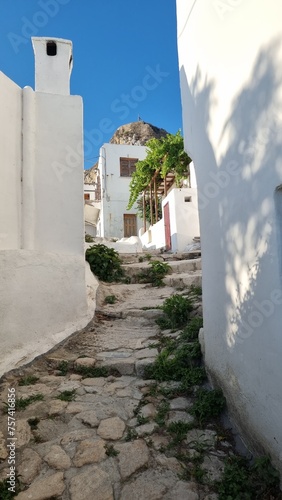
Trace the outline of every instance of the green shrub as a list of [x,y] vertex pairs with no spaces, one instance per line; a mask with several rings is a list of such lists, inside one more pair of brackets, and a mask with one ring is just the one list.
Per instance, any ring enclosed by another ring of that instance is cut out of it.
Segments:
[[181,334],[181,340],[187,341],[191,341],[197,339],[198,337],[200,328],[202,328],[203,324],[203,318],[199,316],[192,318],[191,319],[187,325],[183,330]]
[[163,279],[166,275],[171,269],[171,267],[166,263],[165,263],[155,260],[148,262],[151,267],[149,271],[149,276],[151,283],[152,281],[153,286],[159,286],[163,285]]
[[201,388],[197,392],[196,396],[196,400],[193,405],[192,409],[188,411],[199,421],[200,425],[202,425],[207,422],[210,418],[214,418],[219,416],[224,409],[226,405],[226,401],[221,390],[220,389],[214,390],[209,390]]
[[137,281],[141,283],[152,283],[153,286],[161,286],[164,284],[162,280],[169,271],[172,268],[166,263],[165,263],[155,260],[153,260],[149,262],[150,267],[141,271],[137,277]]
[[170,297],[164,301],[164,303],[162,307],[163,311],[167,317],[167,321],[169,322],[171,328],[180,328],[186,325],[188,321],[190,313],[193,308],[192,304],[189,298],[183,296],[179,294],[175,294]]
[[269,457],[261,457],[256,459],[252,465],[244,458],[236,456],[230,456],[225,463],[224,473],[221,481],[216,482],[215,485],[219,494],[219,500],[269,500],[273,499],[281,500],[282,496],[279,486],[279,474],[272,466]]
[[91,270],[100,280],[107,282],[119,281],[123,275],[123,271],[121,265],[121,260],[117,252],[113,249],[106,246],[102,244],[98,244],[93,246],[86,250],[86,260],[89,262]]
[[105,297],[104,302],[107,304],[114,304],[116,302],[117,298],[115,295],[109,295]]

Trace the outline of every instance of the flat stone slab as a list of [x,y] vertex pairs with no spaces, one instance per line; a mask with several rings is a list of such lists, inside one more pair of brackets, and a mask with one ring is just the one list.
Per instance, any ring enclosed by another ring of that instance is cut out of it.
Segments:
[[154,358],[144,358],[146,359],[141,359],[136,361],[135,367],[137,376],[140,378],[146,377],[145,376],[145,371],[147,367],[152,365],[154,362]]
[[192,423],[194,422],[194,418],[189,414],[183,411],[170,411],[168,415],[167,425],[169,425],[174,422]]
[[179,398],[175,398],[170,401],[170,409],[175,411],[184,410],[185,410],[192,407],[193,404],[192,401],[186,398],[182,397],[177,397]]
[[[167,470],[163,472],[153,470],[149,470],[142,473],[134,480],[124,486],[122,490],[120,500],[162,500],[165,494],[168,490],[177,481],[177,476],[172,472]],[[186,500],[186,497],[171,497],[171,500]]]
[[114,500],[113,489],[109,475],[104,471],[101,468],[93,466],[85,471],[77,474],[71,479],[70,484],[70,500]]
[[151,348],[146,348],[139,350],[134,353],[134,357],[138,359],[151,358],[155,358],[158,354],[158,350],[154,348],[150,349]]
[[78,367],[91,367],[95,365],[96,361],[94,358],[86,357],[82,358],[77,358],[75,361],[75,365]]
[[147,464],[149,459],[149,450],[146,444],[143,440],[138,440],[133,442],[115,445],[115,449],[119,451],[118,459],[121,478],[124,480],[130,477],[134,473],[141,468]]
[[64,492],[65,488],[64,477],[63,472],[57,472],[41,479],[34,481],[31,485],[26,491],[19,493],[16,498],[18,500],[45,500],[52,497],[56,497],[60,495]]
[[21,462],[18,468],[18,473],[20,477],[21,482],[25,484],[30,484],[37,476],[41,468],[42,462],[40,455],[30,448],[26,448],[23,452]]
[[186,440],[185,441],[189,446],[193,448],[194,443],[200,443],[198,444],[204,445],[208,448],[210,447],[214,447],[216,442],[217,437],[217,433],[215,431],[208,429],[191,429],[187,434]]
[[104,439],[113,440],[117,440],[122,438],[125,428],[125,423],[118,417],[114,417],[112,418],[106,419],[101,421],[99,426],[97,430],[97,434]]
[[106,458],[105,441],[101,439],[86,439],[88,440],[81,441],[77,448],[77,450],[73,460],[73,464],[77,467],[82,467],[83,465],[97,463],[105,459]]
[[115,369],[122,375],[130,375],[134,374],[135,370],[135,358],[131,357],[126,357],[128,358],[119,358],[107,359],[107,360],[103,362],[103,366],[109,368]]
[[57,445],[53,445],[50,450],[48,454],[44,456],[45,463],[46,461],[50,467],[54,469],[61,470],[67,469],[71,467],[71,462],[70,458],[61,447]]

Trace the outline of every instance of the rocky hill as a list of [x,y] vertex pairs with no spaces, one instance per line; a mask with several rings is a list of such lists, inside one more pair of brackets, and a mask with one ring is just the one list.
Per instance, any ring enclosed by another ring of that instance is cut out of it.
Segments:
[[[152,125],[141,120],[127,124],[121,126],[117,129],[112,137],[109,142],[112,144],[142,145],[145,145],[150,139],[155,138],[159,139],[162,137],[166,136],[168,132],[165,130]],[[85,170],[84,175],[84,183],[90,183],[95,182],[96,178],[96,171],[98,163],[96,163],[93,167],[88,170]]]
[[115,144],[141,145],[145,145],[150,139],[155,138],[159,139],[162,137],[166,136],[168,132],[143,121],[134,122],[120,126],[116,131],[110,141],[110,143]]

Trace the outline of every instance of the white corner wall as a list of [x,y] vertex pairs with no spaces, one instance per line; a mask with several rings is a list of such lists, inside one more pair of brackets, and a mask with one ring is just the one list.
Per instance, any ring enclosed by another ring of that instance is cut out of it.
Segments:
[[[187,246],[192,243],[195,236],[199,236],[200,233],[199,228],[198,203],[197,196],[197,189],[187,188],[173,188],[162,202],[162,207],[168,203],[169,203],[170,222],[171,242],[172,247],[170,251],[177,252],[183,252]],[[187,197],[191,201],[184,201]]]
[[0,71],[0,150],[1,154],[0,169],[0,250],[9,248],[14,249],[20,247],[21,233],[21,143],[22,91],[18,86]]
[[282,114],[282,31],[281,26],[282,6],[275,0],[250,0],[235,2],[216,2],[177,0],[178,42],[185,145],[194,162],[197,179],[201,234],[203,280],[205,359],[210,374],[223,388],[236,423],[254,450],[270,453],[277,467],[282,471],[282,402],[281,397],[282,375],[281,367],[282,351],[281,326],[282,322],[281,261],[281,234],[278,230],[282,223],[279,197],[274,198],[275,189],[282,184],[282,161],[281,136]]
[[[137,214],[137,206],[135,205],[129,210],[126,209],[129,201],[129,186],[131,177],[120,177],[120,157],[138,158],[140,161],[146,157],[146,146],[122,145],[109,144],[105,143],[100,151],[99,166],[101,181],[102,196],[101,205],[101,210],[99,228],[99,235],[102,237],[113,237],[122,238],[124,235],[124,227],[123,214]],[[142,218],[137,217],[137,235],[143,224]]]
[[[0,376],[6,371],[33,359],[36,355],[41,354],[72,333],[86,326],[94,314],[96,279],[89,280],[89,272],[85,274],[84,241],[83,151],[82,98],[74,96],[37,92],[28,87],[22,90],[0,72],[0,104],[1,118],[0,129],[1,173],[0,194],[0,340],[1,345]],[[65,80],[69,77],[70,69],[67,65],[67,74]],[[36,66],[40,72],[40,60]]]

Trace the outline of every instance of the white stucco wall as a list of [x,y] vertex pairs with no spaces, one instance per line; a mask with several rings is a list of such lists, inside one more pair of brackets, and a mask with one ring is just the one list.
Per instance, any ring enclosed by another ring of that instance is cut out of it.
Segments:
[[[113,237],[122,238],[124,235],[124,229],[123,214],[137,214],[137,209],[136,204],[128,212],[126,209],[129,199],[129,186],[131,177],[120,177],[120,157],[138,158],[140,161],[146,157],[146,146],[117,145],[105,143],[100,151],[99,168],[101,175],[101,182],[102,196],[100,220],[99,227],[99,236],[106,237]],[[143,220],[137,217],[137,235],[139,230],[143,225]]]
[[[187,188],[174,188],[169,192],[167,196],[162,202],[162,207],[168,203],[169,203],[170,222],[171,244],[171,251],[176,252],[180,252],[184,251],[188,244],[192,244],[194,236],[199,236],[200,233],[199,228],[198,203],[197,198],[197,189]],[[185,201],[185,198],[188,198],[192,201]]]
[[[78,154],[75,145],[82,144],[82,100],[80,96],[67,96],[46,94],[35,92],[35,99],[36,117],[35,121],[36,131],[34,137],[35,141],[32,161],[34,165],[34,187],[36,211],[34,225],[34,248],[49,252],[55,251],[67,254],[83,254],[84,235],[83,168],[83,154]],[[65,165],[68,169],[62,173],[62,169]]]
[[[85,326],[93,315],[93,282],[86,289],[84,246],[83,156],[82,125],[82,99],[78,96],[70,96],[59,88],[57,94],[52,94],[55,88],[47,84],[57,77],[57,85],[69,79],[69,66],[55,64],[55,69],[47,64],[48,72],[41,57],[48,58],[45,52],[35,52],[37,60],[35,64],[38,78],[41,70],[48,76],[44,84],[44,92],[34,92],[29,86],[22,90],[0,72],[0,155],[1,193],[0,200],[0,336],[1,351],[0,360],[0,376],[7,370],[30,360],[35,356],[49,349],[71,333]],[[58,59],[62,61],[58,41]],[[87,289],[91,297],[87,302]]]
[[0,71],[0,114],[1,118],[0,123],[0,150],[1,154],[0,169],[0,249],[16,248],[20,248],[21,240],[21,157],[22,148],[21,127],[22,105],[22,90],[12,81]]
[[282,6],[275,0],[255,0],[214,2],[177,0],[179,58],[185,144],[194,162],[199,193],[203,280],[205,359],[213,379],[219,382],[228,398],[229,406],[240,429],[254,449],[271,453],[277,466],[282,470],[282,409],[281,392],[282,380],[281,361],[282,357],[281,258],[277,250],[281,247],[281,235],[277,229],[281,224],[281,198],[274,191],[282,182],[281,121],[282,99],[282,35],[281,24]]

